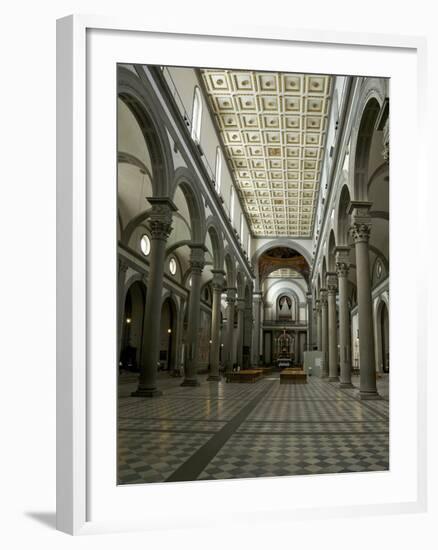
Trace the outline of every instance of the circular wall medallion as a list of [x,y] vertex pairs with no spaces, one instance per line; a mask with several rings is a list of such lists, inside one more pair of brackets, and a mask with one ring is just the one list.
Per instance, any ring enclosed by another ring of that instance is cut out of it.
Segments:
[[382,273],[382,264],[379,262],[377,265],[377,276],[380,280]]
[[171,258],[169,262],[169,270],[172,275],[174,275],[176,274],[177,266],[175,258]]
[[146,256],[150,255],[151,245],[150,239],[147,235],[143,235],[141,238],[140,242],[140,246],[142,253]]

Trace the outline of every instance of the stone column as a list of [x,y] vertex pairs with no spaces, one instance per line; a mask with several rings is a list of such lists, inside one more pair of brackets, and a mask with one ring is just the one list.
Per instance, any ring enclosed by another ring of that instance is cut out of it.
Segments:
[[212,270],[213,278],[212,284],[213,292],[212,317],[211,339],[210,358],[210,373],[207,379],[209,381],[219,381],[221,378],[219,370],[220,365],[219,361],[220,357],[220,326],[221,304],[221,297],[224,286],[224,278],[225,272],[221,270]]
[[124,259],[119,257],[118,262],[117,294],[118,303],[117,306],[118,328],[117,343],[117,365],[120,361],[121,348],[121,344],[123,332],[123,323],[125,300],[125,295],[124,291],[126,275],[128,265]]
[[140,373],[138,389],[132,395],[138,397],[151,397],[161,395],[157,387],[157,366],[159,358],[159,346],[164,264],[167,240],[172,230],[172,213],[177,210],[173,202],[166,198],[152,198],[147,198],[152,206],[149,222],[151,234],[151,243],[149,281],[149,286],[147,294],[143,327],[143,341],[140,364]]
[[327,273],[326,278],[327,284],[328,306],[328,350],[329,372],[329,381],[332,382],[338,381],[338,372],[337,359],[338,355],[337,350],[337,327],[336,304],[337,280],[336,273]]
[[299,363],[299,353],[300,347],[299,343],[300,339],[300,333],[297,329],[295,332],[295,340],[294,345],[295,343],[294,350],[294,359],[295,365]]
[[317,330],[317,343],[316,341],[318,351],[322,351],[322,312],[321,303],[320,299],[317,299],[315,303]]
[[201,277],[205,262],[204,258],[206,247],[202,244],[190,244],[191,251],[190,258],[190,271],[191,283],[189,301],[188,319],[186,340],[187,342],[187,358],[184,370],[184,379],[181,386],[198,386],[199,382],[197,378],[198,360],[199,330],[200,306]]
[[313,335],[312,337],[313,329],[313,315],[312,300],[312,296],[311,292],[306,294],[307,302],[307,351],[311,351],[312,349],[312,341]]
[[252,347],[253,351],[253,365],[256,366],[260,364],[260,340],[261,318],[261,303],[262,299],[261,297],[261,293],[253,293],[254,313],[254,320],[253,339],[253,343]]
[[338,278],[339,294],[339,335],[340,357],[340,387],[345,388],[349,388],[353,387],[351,380],[351,335],[350,318],[348,302],[348,274],[350,265],[349,260],[349,246],[340,246],[335,248],[336,256],[336,266]]
[[236,299],[236,295],[237,291],[236,288],[229,288],[227,291],[227,296],[226,300],[227,304],[227,329],[226,333],[225,356],[225,364],[226,372],[231,372],[233,367],[233,356],[234,334],[234,319]]
[[320,291],[321,315],[321,350],[323,353],[322,378],[328,378],[328,311],[327,290],[323,287]]
[[369,215],[371,203],[355,201],[350,204],[349,212],[352,216],[351,232],[355,246],[356,258],[357,288],[359,323],[359,344],[360,366],[360,385],[359,398],[364,399],[376,399],[381,398],[377,392],[376,379],[374,341],[373,328],[369,249],[369,239],[371,228],[371,219]]
[[238,299],[237,302],[238,319],[237,330],[237,355],[236,359],[238,367],[243,368],[243,350],[244,328],[244,324],[245,304],[244,299]]
[[250,368],[252,364],[252,348],[253,334],[254,320],[252,306],[246,304],[244,312],[244,333],[243,344],[247,351],[247,355],[243,358],[244,364],[244,368]]

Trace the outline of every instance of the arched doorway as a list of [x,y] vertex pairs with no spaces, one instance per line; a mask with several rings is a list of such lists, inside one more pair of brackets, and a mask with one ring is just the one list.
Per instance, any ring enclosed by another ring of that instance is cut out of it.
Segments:
[[139,370],[141,353],[143,338],[143,328],[146,294],[146,286],[140,281],[135,281],[129,288],[126,294],[122,327],[121,349],[120,356],[120,368],[136,372]]
[[176,363],[176,328],[177,324],[176,319],[176,306],[172,299],[168,297],[164,300],[161,311],[160,332],[160,350],[159,354],[160,370],[170,371],[175,369]]

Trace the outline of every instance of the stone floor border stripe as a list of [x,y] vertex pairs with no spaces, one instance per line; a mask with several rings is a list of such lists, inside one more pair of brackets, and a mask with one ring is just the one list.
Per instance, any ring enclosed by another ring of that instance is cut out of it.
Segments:
[[184,463],[166,479],[166,482],[189,481],[195,480],[245,420],[248,416],[261,401],[276,382],[269,382],[253,399],[220,430],[200,448]]

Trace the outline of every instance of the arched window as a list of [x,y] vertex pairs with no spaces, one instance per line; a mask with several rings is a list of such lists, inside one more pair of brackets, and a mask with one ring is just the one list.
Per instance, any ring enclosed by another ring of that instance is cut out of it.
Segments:
[[233,224],[234,216],[234,190],[232,186],[231,185],[230,192],[230,219]]
[[195,88],[193,103],[192,122],[192,128],[191,135],[194,141],[199,144],[200,142],[201,125],[202,113],[202,102],[201,93],[198,87]]
[[251,256],[251,236],[252,235],[248,234],[247,246],[247,250],[248,258],[252,257]]
[[217,147],[216,152],[216,157],[215,178],[215,186],[216,190],[219,194],[220,191],[221,183],[221,181],[222,161],[221,152],[219,147]]
[[243,245],[244,224],[244,218],[243,213],[241,213],[240,218],[240,240]]

